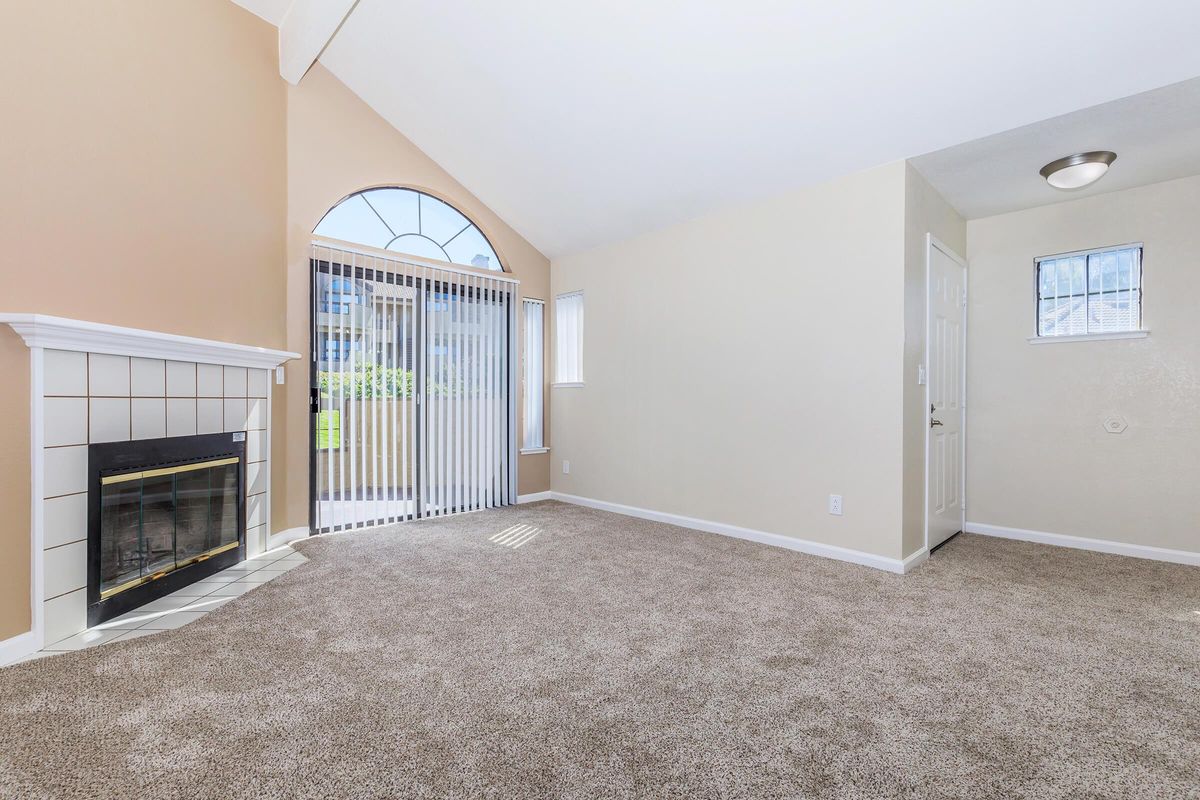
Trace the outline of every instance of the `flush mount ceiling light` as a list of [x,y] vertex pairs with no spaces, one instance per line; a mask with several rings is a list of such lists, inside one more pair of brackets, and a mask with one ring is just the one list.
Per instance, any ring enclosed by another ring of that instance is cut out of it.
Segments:
[[1058,159],[1046,165],[1040,170],[1040,174],[1052,187],[1063,190],[1075,190],[1090,185],[1102,177],[1117,157],[1115,153],[1110,151],[1094,151],[1083,153],[1079,153]]

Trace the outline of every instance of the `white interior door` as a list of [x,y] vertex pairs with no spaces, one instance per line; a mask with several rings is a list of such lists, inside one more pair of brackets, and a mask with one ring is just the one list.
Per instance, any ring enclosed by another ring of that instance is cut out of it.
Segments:
[[926,452],[926,543],[929,548],[935,547],[962,530],[965,523],[965,406],[966,262],[929,236],[928,247],[928,288],[926,356],[929,422]]

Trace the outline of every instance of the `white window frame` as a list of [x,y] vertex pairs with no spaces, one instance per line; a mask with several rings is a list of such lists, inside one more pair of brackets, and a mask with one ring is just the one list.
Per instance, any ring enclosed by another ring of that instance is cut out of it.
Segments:
[[[1031,344],[1045,344],[1070,342],[1115,340],[1145,338],[1151,332],[1144,326],[1144,304],[1145,282],[1144,264],[1145,248],[1143,242],[1131,242],[1122,244],[1081,250],[1036,257],[1034,261],[1033,280],[1034,297],[1033,334],[1026,339]],[[1086,282],[1090,278],[1086,262],[1087,257],[1110,252],[1136,249],[1138,253],[1137,267],[1138,281],[1138,329],[1078,334],[1042,334],[1040,323],[1040,288],[1041,266],[1043,262],[1079,256],[1085,257],[1085,297],[1089,294]]]
[[[524,392],[522,408],[523,439],[520,451],[521,455],[528,455],[548,452],[549,448],[545,446],[544,432],[545,408],[544,383],[545,369],[545,335],[546,301],[525,296],[522,300],[522,340],[523,344],[522,377]],[[531,305],[539,309],[536,328],[531,327]],[[531,336],[536,336],[537,346],[531,348]],[[530,421],[530,412],[536,414],[537,420]],[[534,397],[538,398],[536,404],[529,402]],[[536,356],[531,358],[531,354],[536,348]]]
[[[554,312],[555,316],[555,379],[552,386],[556,388],[580,388],[584,386],[583,346],[585,321],[584,292],[580,290],[556,295]],[[563,318],[561,309],[564,300],[573,301],[578,298],[577,326],[573,332],[567,330],[568,322]],[[576,369],[573,374],[564,374],[564,360],[566,356],[565,346],[574,350],[573,356]]]

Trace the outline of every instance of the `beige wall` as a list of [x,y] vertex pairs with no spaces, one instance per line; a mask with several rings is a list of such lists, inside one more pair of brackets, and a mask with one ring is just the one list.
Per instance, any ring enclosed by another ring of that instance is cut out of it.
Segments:
[[[552,388],[552,486],[555,491],[756,529],[896,558],[900,556],[902,437],[901,337],[904,329],[905,163],[898,162],[759,203],[703,217],[632,240],[553,262],[553,293],[582,289],[585,294],[584,388]],[[830,493],[844,495],[845,516],[827,514]],[[561,474],[561,460],[571,460],[571,474]]]
[[[505,267],[521,280],[523,296],[546,299],[549,289],[549,261],[469,192],[321,66],[316,64],[300,84],[287,90],[288,221],[287,348],[307,356],[287,366],[287,387],[276,393],[273,459],[289,468],[275,471],[272,519],[276,530],[309,525],[308,471],[309,299],[309,245],[311,232],[325,212],[345,196],[367,187],[386,185],[410,186],[443,198],[473,220],[488,237]],[[548,454],[520,456],[519,473],[521,495],[549,489]]]
[[929,233],[963,258],[966,253],[966,223],[911,164],[907,164],[905,185],[905,316],[903,374],[904,400],[903,448],[904,456],[903,521],[903,553],[906,557],[924,548],[925,506],[925,442],[929,428],[925,389],[918,379],[918,368],[924,361],[927,329],[927,294],[926,237]]
[[[270,347],[284,346],[284,159],[285,92],[276,67],[276,29],[231,3],[208,0],[127,0],[93,3],[48,0],[4,4],[0,16],[7,37],[0,54],[0,104],[5,117],[0,163],[0,239],[4,242],[2,311],[46,313]],[[7,326],[0,333],[0,370],[5,375],[0,460],[0,640],[29,629],[29,523],[28,352]]]
[[[1200,229],[1200,176],[968,222],[968,248],[970,281],[968,343],[968,517],[971,522],[1200,552],[1200,503],[1196,470],[1200,461]],[[1144,242],[1144,325],[1152,331],[1146,339],[1030,345],[1025,339],[1034,332],[1034,257],[1133,241]],[[1104,432],[1101,422],[1113,412],[1124,416],[1130,427],[1120,435]]]

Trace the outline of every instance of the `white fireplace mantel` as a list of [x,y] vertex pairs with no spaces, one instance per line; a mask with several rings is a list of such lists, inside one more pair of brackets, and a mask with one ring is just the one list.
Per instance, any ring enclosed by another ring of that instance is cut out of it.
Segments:
[[29,347],[214,364],[262,369],[271,369],[289,360],[299,358],[301,354],[245,345],[40,314],[16,313],[0,313],[0,323],[8,324]]

